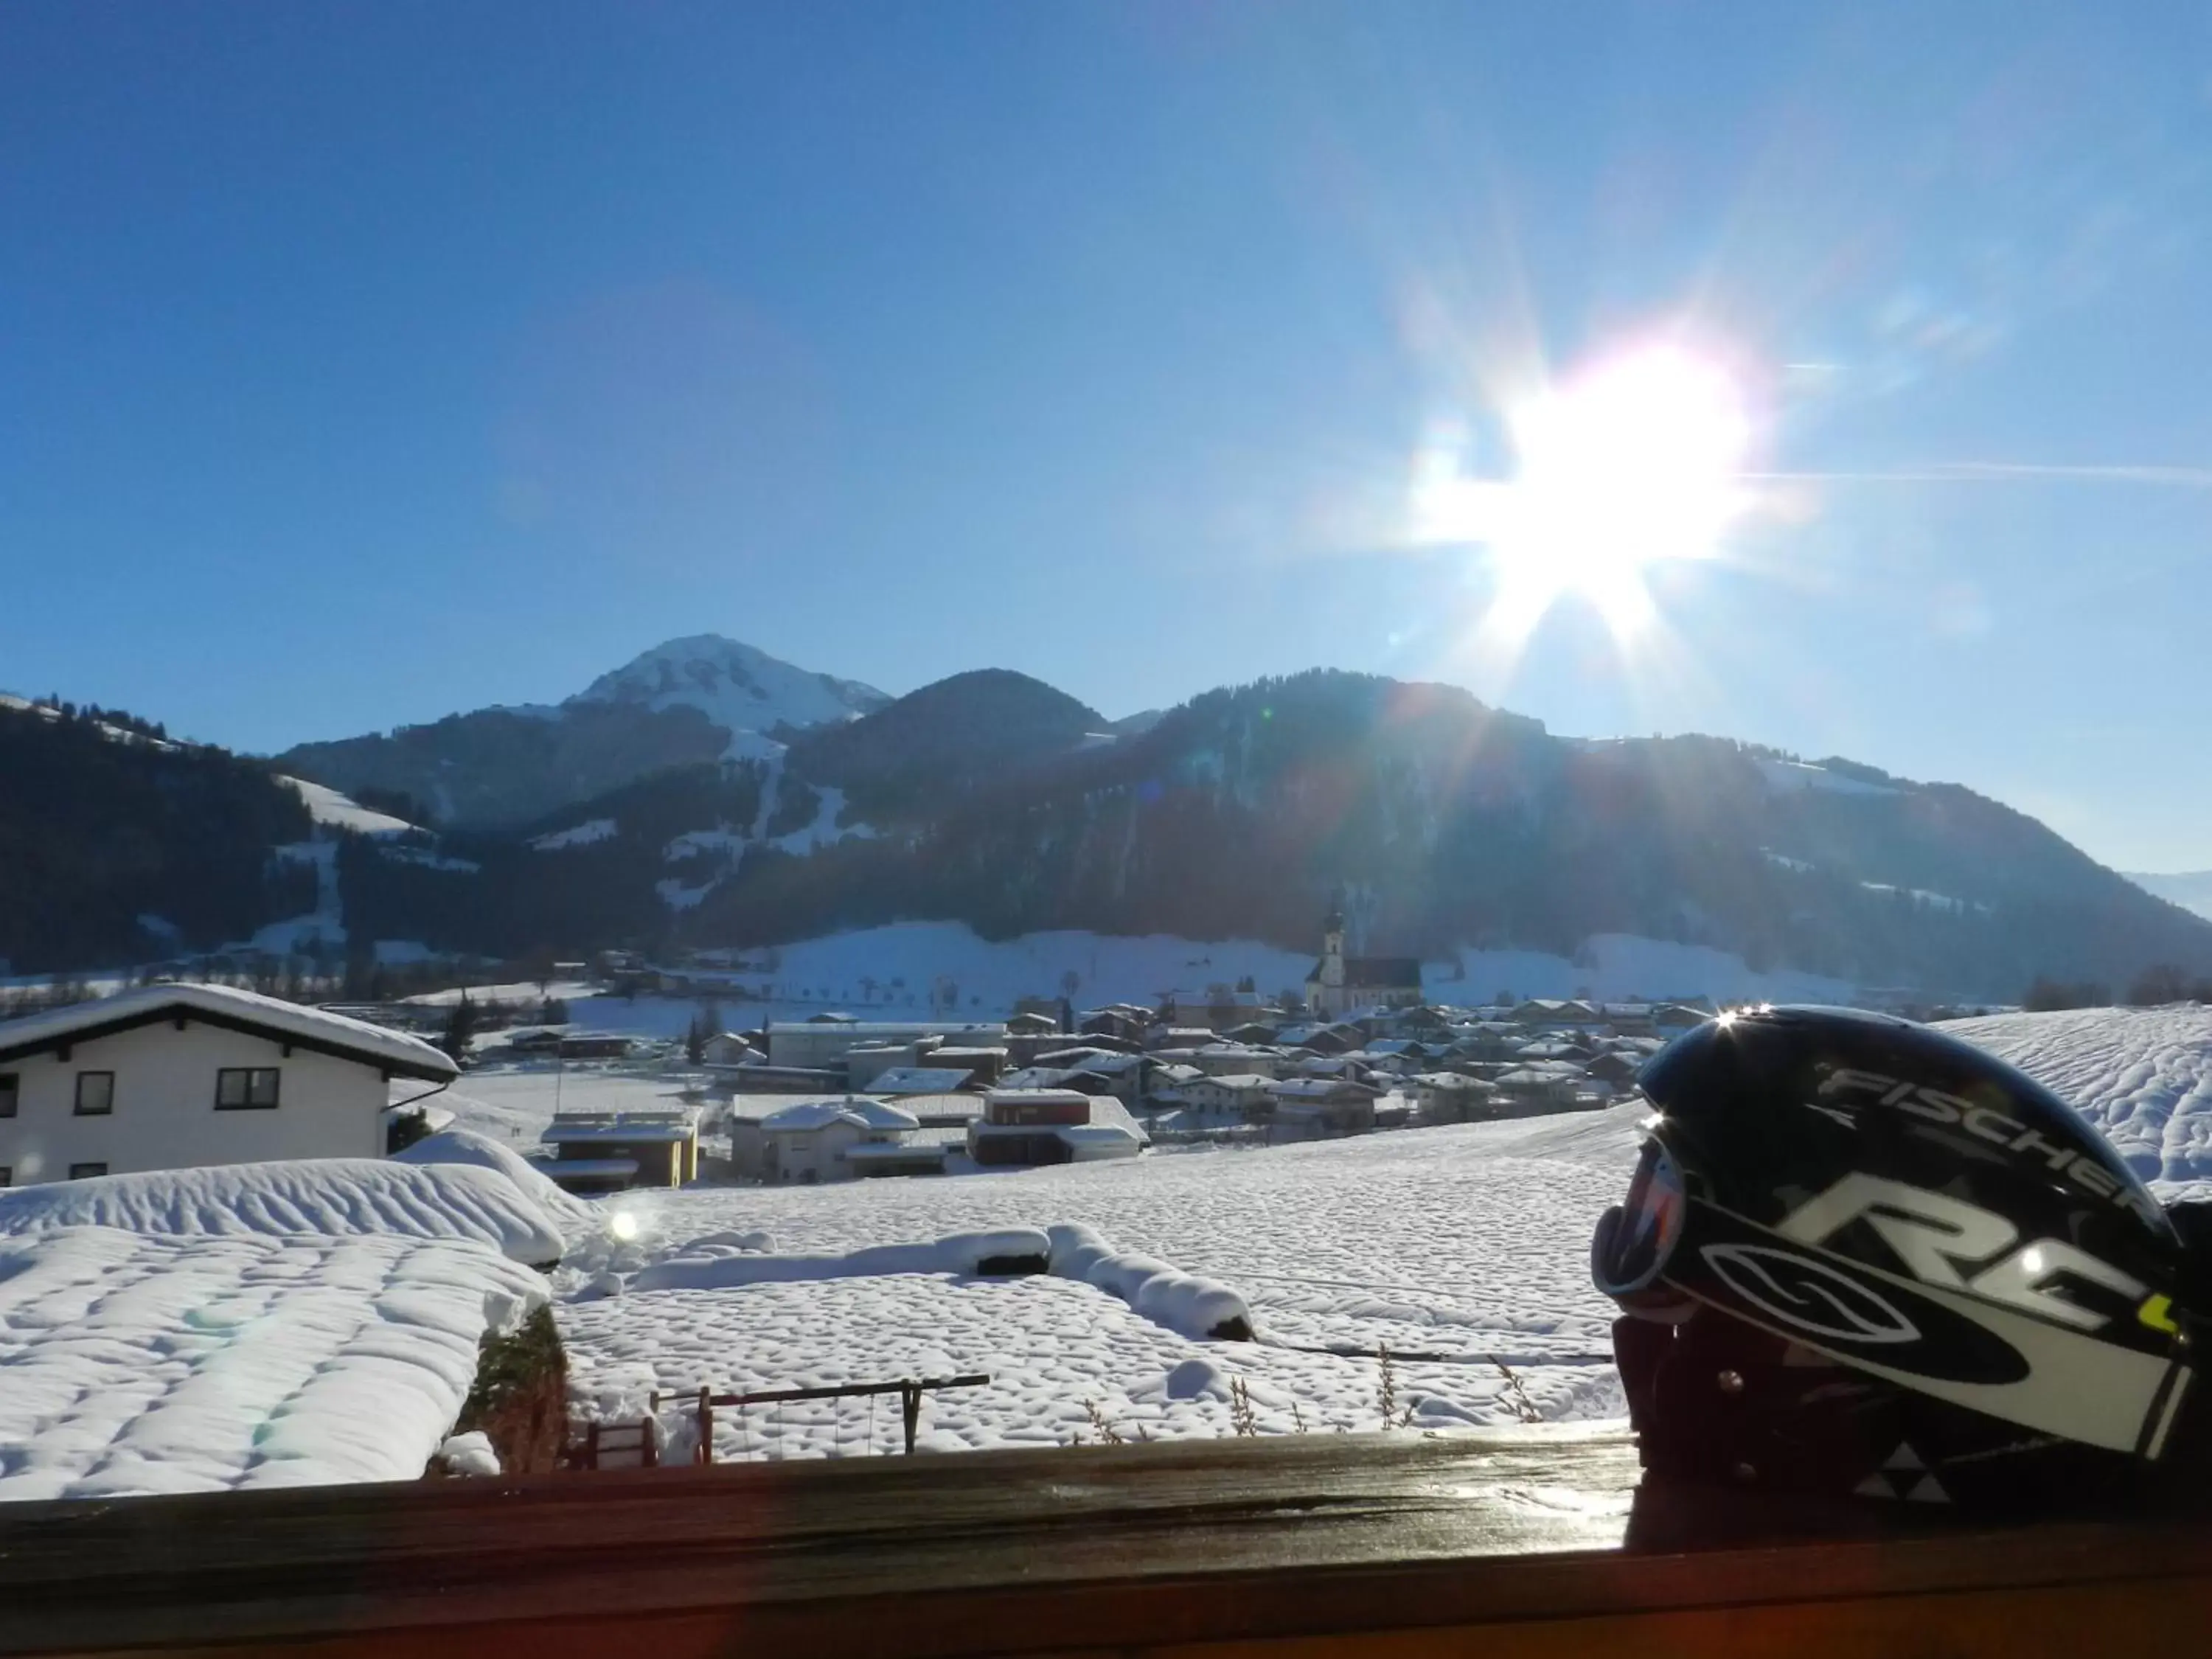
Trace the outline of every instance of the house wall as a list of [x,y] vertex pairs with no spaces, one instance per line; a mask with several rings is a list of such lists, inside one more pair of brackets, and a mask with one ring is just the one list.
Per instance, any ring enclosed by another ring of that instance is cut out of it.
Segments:
[[[75,1044],[65,1062],[47,1053],[0,1065],[20,1079],[17,1115],[0,1120],[0,1163],[15,1185],[67,1179],[71,1164],[101,1162],[112,1174],[286,1158],[381,1156],[387,1086],[377,1066],[295,1048],[286,1057],[282,1039],[189,1022],[183,1031],[167,1021]],[[216,1073],[223,1067],[268,1067],[280,1070],[279,1103],[275,1109],[216,1110]],[[76,1078],[83,1070],[114,1073],[113,1112],[102,1117],[75,1115]]]
[[842,1151],[865,1138],[863,1130],[852,1124],[833,1123],[818,1129],[799,1131],[763,1131],[763,1138],[772,1148],[763,1158],[765,1178],[786,1183],[824,1182],[851,1178],[856,1172],[842,1158]]

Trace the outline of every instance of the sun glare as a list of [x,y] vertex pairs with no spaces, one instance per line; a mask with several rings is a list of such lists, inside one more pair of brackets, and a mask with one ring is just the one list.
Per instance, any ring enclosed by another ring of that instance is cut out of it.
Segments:
[[1427,540],[1476,542],[1486,549],[1496,576],[1495,621],[1522,638],[1559,598],[1576,594],[1595,606],[1618,635],[1632,632],[1652,614],[1644,573],[1656,562],[1711,557],[1747,501],[1740,480],[1751,432],[1744,399],[1732,376],[1718,363],[1673,345],[1654,345],[1609,357],[1507,413],[1514,475],[1506,479],[1474,479],[1458,472],[1456,458],[1431,453],[1415,480],[1417,532]]

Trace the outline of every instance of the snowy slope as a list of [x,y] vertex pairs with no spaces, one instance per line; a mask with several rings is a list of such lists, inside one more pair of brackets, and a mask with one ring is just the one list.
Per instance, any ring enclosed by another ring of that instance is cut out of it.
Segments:
[[781,725],[800,728],[854,719],[890,700],[866,684],[803,670],[749,645],[714,634],[672,640],[642,653],[624,666],[601,677],[569,702],[638,704],[655,711],[680,707],[697,708],[730,736],[726,758],[771,758],[783,748],[766,735]]
[[545,1295],[544,1279],[478,1244],[403,1237],[164,1237],[76,1225],[0,1240],[0,1499],[99,1498],[141,1494],[416,1478],[456,1419],[477,1371],[478,1342],[488,1329],[506,1328]]
[[374,1235],[468,1243],[526,1263],[550,1263],[563,1252],[562,1233],[552,1217],[502,1172],[466,1163],[406,1164],[382,1160],[332,1158],[148,1171],[29,1186],[0,1191],[0,1236],[33,1237],[54,1229],[89,1226],[179,1238]]
[[398,817],[365,807],[336,789],[295,777],[277,775],[277,781],[292,788],[303,799],[316,825],[371,836],[387,836],[408,833],[417,828]]
[[[1588,1285],[1586,1245],[1597,1215],[1620,1198],[1633,1164],[1640,1108],[1596,1115],[1413,1131],[1255,1152],[1219,1152],[957,1179],[631,1195],[617,1202],[641,1224],[641,1242],[580,1246],[556,1307],[579,1394],[609,1418],[635,1414],[646,1390],[711,1383],[760,1389],[975,1370],[993,1375],[989,1388],[934,1395],[925,1407],[926,1443],[941,1449],[1100,1438],[1090,1407],[1125,1438],[1229,1433],[1231,1379],[1246,1380],[1263,1431],[1378,1427],[1382,1413],[1378,1344],[1394,1349],[1394,1413],[1428,1428],[1510,1419],[1505,1361],[1536,1411],[1551,1419],[1611,1415],[1622,1408],[1608,1341],[1613,1308]],[[1261,1341],[1197,1340],[1106,1288],[1056,1274],[1002,1281],[904,1271],[789,1279],[781,1267],[739,1288],[605,1290],[599,1268],[633,1276],[655,1261],[760,1250],[823,1257],[1001,1229],[1088,1226],[1123,1260],[1142,1256],[1235,1293],[1253,1317]],[[893,1425],[855,1401],[727,1414],[717,1424],[718,1456],[846,1455],[892,1444]]]
[[2046,1013],[2002,1015],[1946,1023],[1942,1030],[1986,1048],[2023,1070],[2078,1109],[2103,1131],[2141,1177],[2177,1183],[2212,1179],[2212,1007],[2181,1005],[2152,1009],[2100,1008]]

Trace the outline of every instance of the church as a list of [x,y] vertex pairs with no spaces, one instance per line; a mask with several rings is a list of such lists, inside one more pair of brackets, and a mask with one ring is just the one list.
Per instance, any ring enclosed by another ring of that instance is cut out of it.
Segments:
[[1397,1007],[1418,1006],[1423,999],[1419,958],[1347,957],[1344,954],[1345,923],[1340,911],[1334,910],[1324,919],[1323,953],[1308,976],[1304,994],[1310,1014],[1332,1020],[1379,1006]]

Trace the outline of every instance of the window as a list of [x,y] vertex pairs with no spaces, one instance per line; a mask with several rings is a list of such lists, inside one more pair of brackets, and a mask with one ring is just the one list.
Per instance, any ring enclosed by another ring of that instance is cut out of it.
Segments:
[[12,1166],[0,1166],[0,1188],[12,1187]]
[[75,1114],[80,1115],[109,1115],[112,1109],[115,1074],[110,1071],[82,1071],[77,1073],[76,1084]]
[[280,1067],[258,1067],[255,1068],[222,1068],[219,1070],[215,1106],[217,1110],[274,1109],[278,1105]]
[[12,1117],[16,1116],[20,1091],[19,1075],[15,1073],[0,1073],[0,1117]]
[[103,1162],[91,1163],[78,1163],[70,1164],[69,1178],[72,1180],[99,1177],[106,1176],[109,1165]]

